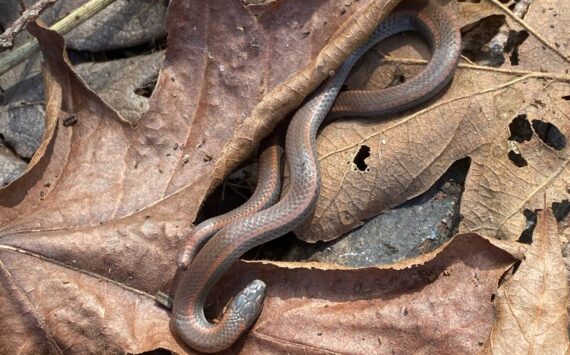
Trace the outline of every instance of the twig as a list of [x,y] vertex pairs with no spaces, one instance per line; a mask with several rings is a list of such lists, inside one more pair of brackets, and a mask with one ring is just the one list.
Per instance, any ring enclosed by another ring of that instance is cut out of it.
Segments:
[[36,20],[43,11],[55,3],[58,0],[40,0],[29,8],[25,10],[21,16],[12,23],[0,36],[0,47],[5,48],[12,48],[14,39],[17,34],[22,31],[27,24],[28,23]]
[[[55,31],[62,35],[66,34],[71,30],[87,20],[114,2],[116,0],[92,0],[81,6],[59,21],[49,28]],[[37,41],[35,38],[28,41],[22,45],[9,52],[6,52],[5,56],[0,57],[0,75],[2,75],[18,64],[24,61],[27,57],[36,52],[40,48]]]

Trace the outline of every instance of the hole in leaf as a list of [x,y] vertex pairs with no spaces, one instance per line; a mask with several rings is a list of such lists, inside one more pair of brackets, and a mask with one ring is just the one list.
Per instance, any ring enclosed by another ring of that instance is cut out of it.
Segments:
[[370,156],[370,147],[366,146],[367,145],[362,145],[360,148],[353,161],[358,170],[362,171],[366,170],[368,166],[364,160]]
[[552,208],[554,216],[558,222],[559,222],[567,217],[570,212],[570,201],[567,199],[565,199],[560,202],[553,202],[552,204]]
[[143,97],[150,98],[153,92],[157,82],[158,74],[154,75],[146,81],[139,87],[135,88],[134,92],[135,94]]
[[532,137],[533,132],[532,131],[531,125],[527,118],[526,114],[521,114],[514,118],[509,125],[509,129],[511,134],[508,140],[515,141],[520,143],[524,141],[530,141]]
[[[501,27],[505,22],[505,17],[501,15],[491,15],[480,20],[462,29],[462,40],[463,44],[462,53],[472,61],[477,62],[481,61],[487,62],[492,58],[489,58],[490,54],[487,47],[492,38],[496,35]],[[505,62],[501,52],[501,57],[491,62],[497,66]]]
[[510,57],[511,65],[519,65],[519,52],[518,50],[520,46],[529,36],[528,31],[511,31],[508,38],[507,42],[505,46],[505,50],[508,54],[510,51]]
[[525,209],[523,213],[527,220],[526,227],[519,238],[518,241],[522,243],[531,244],[532,242],[532,235],[536,226],[537,219],[537,215],[536,211],[532,211],[528,209]]
[[406,79],[401,69],[398,67],[394,73],[391,81],[388,86],[389,87],[397,86],[405,82],[407,80]]
[[510,137],[508,138],[510,145],[514,146],[509,150],[508,154],[508,158],[513,162],[515,166],[519,167],[523,167],[528,165],[527,161],[525,160],[516,147],[516,143],[511,142],[516,142],[521,143],[525,141],[530,141],[532,137],[533,133],[530,122],[528,120],[526,114],[521,114],[516,117],[511,121],[509,125]]
[[515,153],[515,152],[511,150],[508,154],[508,158],[518,167],[524,167],[528,165],[527,161],[523,158],[521,154]]
[[570,101],[570,95],[564,95],[566,96],[562,96],[562,99],[569,101]]
[[549,146],[559,151],[565,147],[566,143],[566,138],[557,127],[550,123],[539,120],[532,120],[532,126],[534,130],[542,141]]

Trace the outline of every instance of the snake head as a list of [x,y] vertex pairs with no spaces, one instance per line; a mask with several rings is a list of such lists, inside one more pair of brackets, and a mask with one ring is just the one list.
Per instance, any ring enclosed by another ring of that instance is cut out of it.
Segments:
[[204,316],[203,310],[188,315],[185,309],[177,310],[176,297],[173,312],[173,317],[171,321],[172,326],[183,341],[196,350],[209,353],[221,351],[226,349],[232,345],[242,334],[254,324],[261,311],[266,287],[265,283],[259,280],[254,280],[238,293],[228,304],[224,310],[220,321],[216,323],[210,323]]
[[239,319],[240,323],[243,324],[243,331],[251,327],[259,315],[262,308],[266,286],[264,282],[260,280],[255,280],[251,282],[234,297],[228,307],[228,312]]

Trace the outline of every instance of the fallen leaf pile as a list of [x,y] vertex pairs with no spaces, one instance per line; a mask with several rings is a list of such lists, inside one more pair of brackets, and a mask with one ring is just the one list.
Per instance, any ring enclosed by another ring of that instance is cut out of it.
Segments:
[[[177,340],[169,328],[170,312],[154,301],[158,291],[172,295],[176,282],[176,254],[208,194],[254,152],[259,143],[313,91],[400,1],[395,0],[319,1],[290,0],[255,3],[240,1],[174,0],[169,4],[167,54],[146,112],[140,117],[123,115],[84,83],[66,57],[63,37],[37,24],[29,24],[28,31],[39,40],[43,56],[46,112],[44,138],[23,175],[0,191],[0,353],[139,353],[160,348],[181,353],[193,351]],[[522,352],[565,353],[568,348],[567,277],[561,247],[567,244],[567,215],[554,216],[551,207],[569,203],[570,65],[570,7],[551,0],[535,0],[522,21],[497,0],[475,2],[441,1],[457,17],[466,37],[484,19],[498,15],[511,30],[528,36],[507,57],[501,67],[478,65],[465,55],[449,88],[428,104],[387,119],[345,119],[323,127],[317,142],[323,184],[315,213],[296,234],[309,242],[334,239],[357,227],[367,219],[425,192],[455,161],[468,157],[471,163],[461,203],[460,233],[450,242],[426,255],[388,266],[351,269],[320,263],[238,262],[209,297],[208,311],[215,316],[235,291],[256,277],[266,282],[269,288],[259,320],[227,353],[489,353]],[[407,78],[420,71],[429,55],[420,37],[403,36],[379,45],[361,60],[347,84],[348,88],[383,88],[399,73]],[[531,245],[517,241],[530,225],[528,215],[537,215]],[[364,170],[353,163],[360,149],[370,151]]]

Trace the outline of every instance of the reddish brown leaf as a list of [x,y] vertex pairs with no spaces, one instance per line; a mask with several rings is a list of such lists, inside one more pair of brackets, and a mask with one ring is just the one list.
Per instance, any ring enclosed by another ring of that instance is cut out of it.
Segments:
[[127,287],[122,283],[105,278],[104,275],[90,274],[79,268],[18,249],[10,249],[3,247],[0,251],[2,292],[0,306],[2,317],[0,324],[0,354],[15,353],[33,354],[42,353],[60,353],[64,351],[72,353],[107,353],[140,352],[161,347],[181,352],[168,327],[169,315],[167,311],[157,306],[152,295]]
[[[215,186],[215,165],[226,171],[248,156],[261,137],[301,101],[353,48],[366,39],[382,16],[395,6],[396,1],[361,1],[352,5],[339,1],[271,3],[252,7],[240,2],[180,0],[171,2],[169,21],[169,49],[148,112],[138,121],[126,121],[82,82],[65,59],[63,39],[52,32],[33,25],[29,29],[39,40],[49,78],[46,82],[46,133],[41,147],[33,158],[28,171],[10,186],[0,190],[0,245],[5,302],[2,315],[0,348],[18,352],[55,351],[91,352],[103,349],[112,352],[139,352],[161,347],[179,351],[168,327],[168,314],[154,303],[152,297],[159,289],[169,293],[176,266],[174,260],[179,243],[187,233],[209,188]],[[222,149],[247,140],[248,149]],[[64,120],[77,122],[73,125],[62,125]]]
[[485,342],[494,323],[494,307],[492,299],[497,289],[499,278],[515,259],[476,234],[458,235],[450,244],[430,254],[385,268],[338,269],[332,265],[325,269],[323,264],[265,263],[243,263],[220,284],[226,284],[220,291],[224,296],[212,296],[211,300],[218,300],[217,309],[223,306],[225,300],[252,279],[257,278],[267,283],[268,291],[261,316],[248,336],[233,348],[243,353],[297,353],[320,354],[327,353],[374,354],[403,353],[477,353]]

